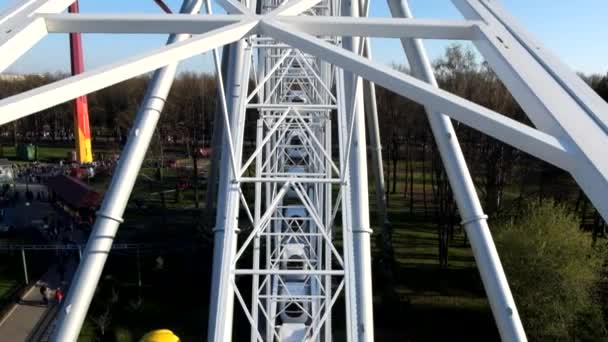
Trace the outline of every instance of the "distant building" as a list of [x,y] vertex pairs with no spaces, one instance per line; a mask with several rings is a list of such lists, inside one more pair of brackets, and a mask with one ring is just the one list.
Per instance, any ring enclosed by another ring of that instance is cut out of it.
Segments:
[[5,159],[0,159],[0,184],[13,184],[14,182],[14,172],[12,164],[9,160]]
[[22,81],[26,79],[26,76],[22,74],[0,74],[0,80],[5,81]]
[[73,177],[63,175],[59,175],[48,179],[47,186],[52,200],[67,212],[72,215],[84,218],[94,217],[95,212],[101,203],[102,197],[100,194],[88,185]]

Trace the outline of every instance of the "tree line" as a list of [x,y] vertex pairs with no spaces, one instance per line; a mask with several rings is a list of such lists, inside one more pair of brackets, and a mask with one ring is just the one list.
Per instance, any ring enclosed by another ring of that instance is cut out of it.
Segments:
[[[497,242],[515,247],[524,240],[516,240],[531,225],[523,219],[516,225],[505,224],[509,219],[518,218],[521,212],[557,213],[549,203],[560,202],[560,216],[554,219],[555,225],[541,225],[544,219],[539,216],[531,216],[543,236],[556,234],[553,239],[529,240],[542,247],[548,240],[556,243],[577,242],[574,249],[581,250],[587,241],[581,238],[569,239],[560,233],[576,234],[570,228],[573,221],[584,230],[591,231],[594,240],[606,234],[606,223],[567,173],[455,121],[455,128],[485,211],[498,225]],[[439,266],[448,268],[448,250],[458,228],[460,219],[443,166],[422,106],[378,86],[377,101],[385,171],[386,193],[389,209],[397,203],[405,203],[405,211],[437,223]],[[192,176],[198,185],[195,149],[210,146],[217,109],[217,92],[215,76],[211,74],[181,73],[175,81],[157,129],[150,153],[161,159],[167,147],[193,158],[195,168]],[[497,76],[476,54],[459,45],[453,45],[434,62],[435,74],[441,88],[528,125],[532,125],[517,102]],[[104,144],[123,145],[150,78],[143,76],[123,82],[88,95],[91,128],[94,145]],[[0,143],[15,144],[22,142],[45,143],[65,143],[73,140],[73,104],[65,103],[0,127]],[[25,75],[20,78],[0,80],[0,99],[67,77],[64,73],[39,75]],[[581,76],[604,100],[608,101],[608,74]],[[509,266],[518,262],[527,264],[532,255],[520,254],[505,254],[508,273],[520,270]],[[533,316],[538,305],[534,299],[516,298],[523,303],[522,311]],[[245,136],[249,147],[256,143],[252,125]],[[537,272],[552,269],[551,260],[559,260],[551,256],[543,259],[548,264]],[[527,285],[516,281],[513,291],[524,293]],[[600,266],[595,267],[585,286],[589,289]],[[568,318],[567,326],[570,330],[578,316]],[[583,252],[576,261],[585,262],[589,256]],[[408,73],[407,66],[393,65],[397,69]],[[567,279],[580,277],[580,273],[573,272]],[[572,311],[583,310],[567,302]],[[535,278],[531,278],[532,284],[543,284]],[[603,261],[595,255],[594,265]],[[392,264],[395,260],[385,260],[385,264]],[[548,326],[545,330],[558,329]]]
[[[176,78],[162,115],[157,134],[166,141],[180,143],[190,140],[208,141],[211,133],[216,94],[215,79],[211,74],[182,73]],[[110,141],[120,144],[124,142],[144,95],[150,76],[141,76],[117,84],[87,95],[91,130],[93,140],[101,142]],[[73,140],[74,123],[73,118],[73,102],[67,102],[0,127],[0,135],[4,143],[39,142],[55,142]],[[37,75],[23,75],[19,77],[0,79],[0,98],[5,98],[68,77],[65,73],[48,73]]]
[[[459,220],[448,182],[422,106],[377,86],[377,101],[382,143],[384,147],[385,178],[388,202],[401,196],[411,213],[420,212],[426,217],[435,218],[439,226],[438,231],[443,241],[451,237]],[[576,209],[583,213],[582,225],[591,227],[601,233],[604,225],[599,215],[567,174],[530,156],[464,125],[455,122],[456,131],[486,211],[492,218],[522,204],[523,199],[534,197],[540,201],[547,197],[572,201]],[[150,153],[161,159],[165,148],[169,146],[191,156],[197,148],[210,146],[214,120],[217,110],[217,92],[215,76],[207,73],[180,73],[176,79],[162,115]],[[531,125],[521,108],[504,85],[484,62],[479,61],[476,54],[460,45],[454,45],[447,48],[444,55],[434,61],[435,73],[441,88],[526,124]],[[124,144],[129,129],[143,97],[150,76],[140,76],[109,87],[88,95],[91,128],[94,145],[108,143],[118,145]],[[16,144],[20,142],[49,143],[73,140],[73,103],[65,103],[0,127],[0,141],[4,144]],[[24,76],[17,78],[0,80],[0,99],[67,77],[64,73]],[[601,97],[608,101],[608,75],[580,75]],[[254,144],[255,134],[246,134],[247,145]],[[405,66],[393,65],[404,72],[409,72]]]

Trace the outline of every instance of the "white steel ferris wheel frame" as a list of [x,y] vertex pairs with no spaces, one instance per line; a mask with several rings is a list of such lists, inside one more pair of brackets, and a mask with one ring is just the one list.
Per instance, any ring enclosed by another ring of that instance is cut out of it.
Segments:
[[[450,119],[451,118],[570,172],[604,218],[608,218],[608,158],[602,148],[608,144],[608,105],[543,46],[529,35],[496,0],[451,0],[466,19],[461,21],[413,19],[406,0],[387,0],[393,18],[368,18],[369,1],[327,0],[255,1],[217,0],[228,15],[210,15],[207,1],[207,15],[196,15],[203,5],[201,0],[185,0],[180,14],[143,15],[105,14],[62,14],[73,0],[30,0],[17,2],[0,16],[0,68],[1,72],[49,33],[170,33],[168,46],[0,100],[1,125],[144,73],[155,71],[97,218],[70,291],[61,309],[59,327],[52,338],[57,341],[76,341],[132,189],[180,61],[212,50],[217,70],[224,129],[216,227],[209,332],[209,341],[230,341],[235,294],[252,324],[252,340],[273,340],[277,334],[268,310],[283,299],[310,313],[307,339],[331,341],[331,307],[342,290],[345,294],[348,341],[373,341],[373,332],[366,151],[366,116],[372,150],[374,175],[382,170],[374,93],[374,83],[424,105],[470,242],[502,340],[523,341],[526,337]],[[528,115],[535,129],[439,89],[420,39],[471,40]],[[369,37],[400,38],[411,68],[411,76],[372,61]],[[307,211],[308,229],[286,231],[283,197],[295,195]],[[307,270],[282,268],[280,259],[288,243],[282,241],[297,241],[311,245],[306,256]],[[248,108],[258,110],[257,149],[243,165],[243,130]],[[318,280],[304,292],[283,294],[265,283],[300,277]],[[304,148],[309,156],[305,172],[283,172],[291,150]],[[254,228],[242,244],[237,242],[239,204],[244,205]],[[270,290],[271,294],[255,291],[249,306],[240,293],[234,278],[251,275],[253,288]],[[342,250],[338,250],[332,239],[336,203],[342,207]],[[247,91],[254,47],[257,51],[256,87],[249,97]],[[255,183],[254,210],[250,212],[240,184]],[[253,267],[245,270],[237,261],[247,247],[254,249]],[[331,124],[338,128],[339,157],[332,157]],[[224,60],[228,63],[224,81],[217,49],[229,44]],[[305,91],[306,104],[285,97],[287,90]],[[291,146],[283,138],[299,131],[301,146]],[[245,177],[242,171],[254,164],[256,177]],[[340,200],[332,198],[333,185],[339,187]],[[338,123],[332,123],[330,112],[335,111]]]

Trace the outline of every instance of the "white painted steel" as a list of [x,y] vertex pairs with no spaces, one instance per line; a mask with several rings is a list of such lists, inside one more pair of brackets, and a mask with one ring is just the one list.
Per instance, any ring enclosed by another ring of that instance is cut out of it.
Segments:
[[238,40],[255,28],[256,21],[246,20],[238,23],[221,28],[199,36],[195,36],[167,46],[153,52],[133,57],[111,65],[94,69],[20,94],[6,98],[0,101],[0,124],[4,124],[70,100],[153,70],[197,55]]
[[37,17],[38,14],[45,13],[58,13],[66,9],[73,2],[70,0],[57,0],[53,1],[45,0],[32,0],[28,1],[17,1],[0,15],[0,57],[0,72],[5,70],[8,67],[24,53],[45,37],[47,33],[46,26],[43,19]]
[[91,33],[157,34],[162,33],[170,33],[177,34],[181,33],[200,34],[219,28],[242,21],[247,16],[239,15],[202,15],[194,17],[186,14],[174,14],[169,18],[164,14],[68,14],[48,14],[39,16],[46,25],[47,33],[68,33],[72,32]]
[[229,57],[229,65],[233,66],[229,70],[226,85],[227,100],[229,99],[227,110],[230,115],[229,125],[225,128],[231,131],[234,142],[234,151],[225,143],[223,147],[223,156],[233,153],[234,159],[222,158],[221,170],[232,170],[220,174],[220,182],[218,188],[218,204],[214,234],[214,249],[212,277],[212,291],[210,297],[210,315],[208,327],[208,340],[219,342],[232,340],[232,324],[234,301],[234,276],[232,272],[232,265],[237,246],[238,217],[240,194],[240,184],[234,181],[237,176],[236,170],[241,163],[245,117],[244,104],[248,90],[249,62],[245,41],[238,41],[235,45],[232,53]]
[[418,38],[452,40],[476,40],[479,36],[477,27],[480,22],[476,21],[458,21],[436,20],[383,18],[352,17],[348,16],[328,18],[329,17],[302,16],[293,18],[276,18],[280,21],[300,31],[314,35],[375,37],[396,38]]
[[[356,335],[356,341],[374,342],[373,313],[373,305],[370,236],[372,232],[369,220],[369,197],[367,167],[367,150],[364,105],[363,79],[353,73],[343,72],[345,110],[344,121],[351,123],[346,127],[350,130],[345,148],[347,154],[344,162],[348,172],[342,176],[345,180],[349,179],[349,201],[350,209],[347,214],[352,216],[346,229],[352,237],[353,271],[354,281],[356,318],[352,322],[356,325],[351,329]],[[367,14],[362,9],[362,1],[342,1],[342,14],[354,18],[363,17]],[[343,48],[358,55],[363,53],[363,39],[356,37],[344,37],[342,41]]]
[[[496,0],[452,0],[466,20],[413,19],[406,0],[388,0],[394,18],[366,18],[370,1],[334,0],[253,0],[249,1],[217,0],[228,14],[212,15],[207,1],[207,15],[107,14],[61,14],[73,0],[29,0],[16,2],[0,15],[0,71],[5,69],[49,33],[181,33],[169,39],[175,44],[0,100],[0,124],[4,124],[111,85],[162,67],[156,71],[97,219],[72,289],[67,295],[55,341],[74,341],[77,337],[130,194],[167,95],[179,61],[212,50],[218,75],[220,111],[216,126],[224,129],[214,142],[221,147],[209,330],[209,341],[231,341],[234,310],[243,309],[251,328],[251,341],[294,340],[331,341],[336,299],[345,296],[346,341],[373,341],[373,329],[365,125],[365,111],[373,150],[373,168],[380,189],[382,168],[372,82],[424,105],[463,220],[502,339],[525,341],[521,324],[470,176],[449,117],[570,172],[603,216],[608,219],[608,156],[596,147],[608,144],[608,105],[514,20]],[[455,39],[472,41],[529,116],[535,129],[437,88],[432,69],[419,39]],[[363,37],[401,38],[414,76],[407,75],[370,60],[372,49]],[[244,146],[245,124],[255,121],[257,146],[251,151]],[[249,302],[242,297],[236,277],[250,277],[253,293]],[[337,211],[341,212],[342,243],[339,249],[334,242]],[[185,13],[199,12],[201,1],[187,0],[181,10]],[[237,234],[246,221],[253,227],[239,244]],[[224,81],[218,48],[225,45],[226,76]],[[255,190],[252,200],[242,188],[250,182]],[[252,92],[247,91],[251,72],[256,85]],[[295,318],[286,316],[286,308],[300,312]],[[255,161],[255,176],[244,175]],[[241,260],[245,254],[253,256],[250,264]],[[245,221],[237,216],[241,209],[248,215]]]
[[[506,341],[526,341],[526,336],[492,239],[476,190],[460,147],[456,133],[448,116],[438,112],[431,106],[427,106],[425,110],[441,157],[457,204],[477,263],[502,339]],[[427,56],[421,40],[417,39],[402,39],[402,43],[413,75],[418,78],[438,88],[431,64]],[[388,4],[392,14],[398,17],[413,17],[407,0],[389,0]]]
[[431,106],[447,113],[451,117],[493,137],[557,166],[567,169],[572,168],[573,161],[566,143],[551,135],[547,134],[445,91],[433,87],[415,78],[337,47],[308,35],[290,30],[288,26],[264,19],[260,24],[262,31],[309,53],[321,55],[323,59],[353,72],[373,82],[422,104]]
[[[146,93],[144,101],[137,114],[126,145],[100,209],[72,283],[58,315],[58,325],[52,336],[51,341],[76,341],[90,305],[119,225],[122,221],[122,217],[148,148],[177,70],[177,64],[171,64],[166,67],[155,72]],[[198,13],[202,4],[202,0],[185,0],[180,12],[194,14]],[[173,35],[168,38],[167,44],[174,44],[191,36],[183,35]]]

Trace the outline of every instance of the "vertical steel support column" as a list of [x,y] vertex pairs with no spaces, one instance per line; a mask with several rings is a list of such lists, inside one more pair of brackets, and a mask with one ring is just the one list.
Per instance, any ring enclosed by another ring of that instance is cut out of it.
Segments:
[[[331,166],[331,161],[333,153],[332,138],[333,131],[332,126],[331,112],[328,111],[323,114],[327,117],[324,122],[324,130],[325,138],[324,142],[328,156],[325,163],[326,177],[331,178],[333,172]],[[324,223],[329,237],[333,240],[335,233],[332,224],[332,213],[333,209],[332,202],[332,184],[323,184],[324,194],[324,203],[325,219]],[[323,82],[329,86],[331,85],[332,69],[328,62],[319,61],[320,76]],[[330,241],[325,241],[323,250],[325,267],[328,271],[332,269],[332,253]],[[332,330],[333,324],[332,319],[332,315],[329,315],[325,323],[322,341],[327,342],[332,342]],[[332,295],[332,276],[325,276],[324,282],[325,294],[325,303],[331,303]],[[331,103],[330,94],[326,92],[324,98],[325,103]]]
[[[371,274],[371,257],[370,236],[372,232],[370,227],[369,216],[367,161],[365,130],[365,120],[363,90],[363,82],[360,77],[356,77],[351,73],[344,72],[344,84],[347,120],[345,124],[350,128],[350,121],[354,124],[351,145],[345,147],[350,150],[350,157],[346,166],[349,170],[351,201],[351,226],[353,237],[353,244],[357,319],[358,325],[357,329],[358,341],[374,341],[373,320],[373,300]],[[360,54],[361,39],[356,37],[344,37],[343,46],[356,54]],[[357,0],[343,1],[343,10],[353,17],[359,17],[360,4]],[[355,115],[354,120],[350,115]]]
[[[80,163],[89,163],[93,162],[92,149],[89,116],[87,96],[80,96],[74,100],[74,135],[76,143],[76,149],[77,161]],[[84,60],[81,33],[69,33],[70,46],[71,68],[72,75],[77,75],[84,72]],[[79,5],[77,0],[69,8],[69,13],[79,13]]]
[[359,341],[373,341],[373,300],[371,274],[371,255],[370,236],[372,232],[370,227],[369,216],[367,161],[365,134],[365,124],[362,83],[355,94],[357,102],[355,112],[354,128],[349,165],[350,173],[350,183],[352,210],[352,224],[354,255],[357,308]]
[[[122,221],[123,214],[157,124],[176,73],[177,62],[156,71],[148,87],[145,98],[137,114],[127,142],[103,202],[85,249],[83,258],[74,277],[73,283],[59,313],[58,328],[50,340],[54,341],[67,342],[76,341],[85,318],[119,225]],[[202,0],[185,0],[180,12],[193,14],[199,12]],[[190,38],[189,34],[170,35],[167,44]]]
[[[365,107],[365,111],[367,130],[370,141],[372,160],[372,170],[375,181],[376,205],[378,220],[378,226],[380,229],[379,244],[384,258],[392,260],[394,257],[392,249],[390,225],[387,214],[387,200],[386,196],[383,165],[381,140],[378,119],[375,84],[367,80],[363,80],[363,92]],[[372,59],[371,38],[365,38],[363,52],[364,56],[371,60]],[[360,11],[362,16],[367,16],[369,11],[369,0],[362,0],[360,3]]]
[[[225,86],[224,84],[224,89],[220,89],[221,84],[218,80],[218,98],[216,104],[212,137],[212,152],[207,185],[206,200],[206,207],[207,215],[210,219],[212,216],[214,205],[214,200],[216,199],[217,179],[218,178],[217,173],[221,157],[222,144],[224,140],[223,133],[225,129],[223,121],[223,106],[220,97],[222,91],[226,92]],[[215,70],[224,81],[227,77],[228,57],[232,48],[232,45],[225,45],[222,50],[220,70]]]
[[[332,184],[325,184],[324,187],[325,222],[324,223],[330,238],[333,238],[334,234],[333,228],[331,227],[332,213]],[[325,144],[329,158],[328,157],[325,166],[327,178],[332,178],[332,171],[330,159],[332,155],[332,130],[331,121],[328,117],[325,121]],[[325,241],[324,255],[325,259],[325,266],[327,270],[331,270],[332,266],[332,251],[330,241]],[[325,296],[325,303],[331,303],[332,295],[332,279],[329,275],[324,278]],[[330,315],[325,323],[324,334],[324,342],[332,342],[332,316]],[[326,114],[329,117],[329,113]]]
[[[223,146],[221,164],[220,169],[226,171],[220,174],[220,181],[218,189],[218,204],[214,234],[214,249],[212,279],[208,333],[208,341],[223,342],[229,342],[232,338],[233,312],[234,306],[234,286],[233,259],[236,252],[240,190],[240,186],[232,164],[230,148],[226,142]],[[247,44],[242,40],[234,44],[234,54],[229,55],[228,76],[226,83],[230,127],[224,127],[231,130],[235,149],[234,153],[236,169],[240,171],[242,155],[242,144],[245,116],[245,101],[247,94],[250,59],[245,48]]]
[[[475,258],[502,340],[507,341],[527,341],[525,333],[493,241],[486,221],[487,217],[483,211],[465,160],[449,117],[430,108],[426,108],[427,115],[457,203],[462,217],[462,222],[469,238]],[[437,82],[434,76],[432,68],[420,39],[401,39],[405,51],[414,76],[437,87]],[[413,18],[406,0],[387,0],[393,17]]]
[[[256,342],[260,326],[259,321],[259,308],[258,304],[259,298],[259,280],[260,278],[258,274],[254,274],[252,280],[252,309],[251,314],[254,321],[251,331],[251,342]],[[257,226],[260,223],[262,198],[262,184],[257,181],[254,185],[255,198],[254,217],[254,222]],[[254,238],[253,245],[253,266],[254,270],[260,270],[260,234]],[[258,118],[256,129],[256,147],[261,146],[264,132],[264,122],[261,115],[259,120]],[[261,177],[262,172],[261,168],[263,151],[256,157],[255,164],[255,171],[256,177]],[[260,57],[261,49],[258,52],[257,79],[261,80],[263,76],[263,69]],[[256,0],[252,0],[249,8],[253,8],[257,14],[260,14],[259,5],[262,5]],[[262,88],[258,98],[263,98],[264,93]]]
[[[259,327],[258,318],[259,320],[258,309],[259,274],[254,274],[252,281],[252,309],[251,314],[255,323],[252,327],[251,334],[251,341],[256,342]],[[254,222],[256,226],[260,224],[262,195],[262,185],[259,181],[254,184],[255,190]],[[260,269],[260,239],[259,234],[254,238],[253,245],[253,269],[257,271]],[[261,146],[263,138],[264,130],[263,119],[258,119],[257,123],[256,142],[256,147]],[[262,152],[256,156],[255,167],[255,178],[261,178],[262,176],[261,168],[262,164]]]
[[[346,338],[347,342],[352,342],[357,341],[358,319],[356,309],[356,289],[354,275],[353,255],[351,221],[350,211],[352,211],[351,200],[351,194],[348,187],[349,176],[350,172],[348,166],[340,164],[340,168],[344,175],[341,175],[344,181],[340,185],[342,193],[341,205],[342,211],[342,238],[343,242],[345,294],[346,322]],[[338,70],[336,78],[337,105],[338,107],[337,117],[339,153],[339,160],[344,162],[346,154],[346,148],[348,137],[348,129],[345,100],[345,78],[343,70]]]
[[28,275],[26,259],[25,250],[23,247],[21,250],[22,260],[24,275],[25,285],[29,284],[29,279]]
[[[272,291],[273,275],[265,275],[266,284],[264,289],[265,297],[265,310],[268,315],[271,315],[272,304],[271,297]],[[271,146],[274,146],[278,143],[276,133],[266,146],[266,157],[269,161],[266,166],[264,172],[269,173],[273,170],[274,166],[275,153],[272,152]],[[266,236],[265,263],[266,265],[270,265],[272,257],[270,245],[271,247],[274,242],[274,238],[270,234]],[[265,208],[269,208],[272,202],[273,194],[274,190],[273,189],[274,184],[266,183],[265,186]],[[266,319],[265,329],[267,341],[273,341],[274,322]],[[265,94],[264,97],[260,97],[260,103],[263,103],[268,94],[267,91],[270,84],[266,84]],[[269,228],[273,234],[276,230],[277,222],[271,223]],[[268,66],[270,58],[266,58],[264,64]],[[265,114],[269,112],[264,110],[261,112]],[[269,69],[265,67],[267,71]]]
[[[366,121],[370,145],[372,160],[372,170],[375,182],[375,187],[376,205],[378,220],[378,226],[380,229],[380,243],[378,247],[382,249],[383,257],[393,259],[392,250],[387,253],[386,247],[391,244],[391,235],[387,213],[387,205],[384,176],[381,141],[379,127],[375,86],[371,81],[364,80],[363,85],[363,92],[364,96]],[[370,40],[368,39],[365,48],[365,53],[368,58],[371,58]]]

